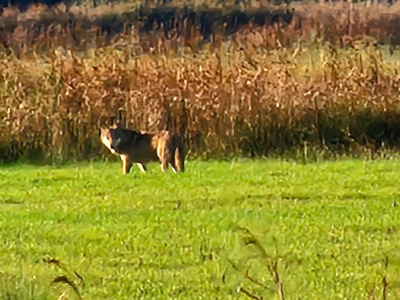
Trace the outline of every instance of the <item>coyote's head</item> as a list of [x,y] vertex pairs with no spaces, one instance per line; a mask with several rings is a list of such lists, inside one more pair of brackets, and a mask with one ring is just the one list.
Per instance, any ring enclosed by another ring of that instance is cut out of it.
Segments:
[[114,126],[110,128],[101,128],[101,132],[100,135],[102,143],[113,153],[116,154],[122,152],[123,152],[124,148],[131,142],[131,138],[129,132],[130,130],[122,128],[115,126]]

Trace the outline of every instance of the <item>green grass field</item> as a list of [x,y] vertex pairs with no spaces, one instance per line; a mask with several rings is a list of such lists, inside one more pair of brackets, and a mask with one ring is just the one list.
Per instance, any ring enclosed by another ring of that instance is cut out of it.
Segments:
[[[82,299],[252,299],[279,299],[276,286],[267,266],[276,261],[285,299],[398,299],[400,295],[400,160],[375,161],[347,160],[303,165],[298,163],[273,160],[243,160],[231,162],[208,162],[188,161],[185,174],[162,173],[158,164],[149,165],[149,174],[141,174],[135,166],[131,174],[122,177],[120,163],[101,163],[68,165],[63,167],[7,166],[0,167],[0,299],[79,299],[76,293],[65,283],[50,284],[58,276],[64,276],[75,283]],[[59,260],[64,268],[48,262],[49,258]],[[239,227],[248,229],[256,238],[252,238]],[[388,285],[384,293],[382,281],[385,276]],[[75,270],[84,280],[84,284],[73,274]],[[389,263],[385,269],[386,256]],[[245,241],[254,241],[246,246]],[[262,247],[257,247],[257,239]]]

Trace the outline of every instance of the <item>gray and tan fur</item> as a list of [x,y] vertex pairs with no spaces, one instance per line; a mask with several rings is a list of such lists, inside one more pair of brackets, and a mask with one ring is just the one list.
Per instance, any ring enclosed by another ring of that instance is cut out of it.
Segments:
[[128,174],[135,162],[142,172],[147,173],[146,164],[150,162],[160,162],[162,171],[165,172],[170,164],[174,172],[184,172],[184,146],[181,138],[176,134],[172,134],[166,130],[161,131],[157,133],[143,133],[117,126],[109,128],[101,128],[100,136],[103,144],[114,154],[119,155],[123,163],[123,175]]

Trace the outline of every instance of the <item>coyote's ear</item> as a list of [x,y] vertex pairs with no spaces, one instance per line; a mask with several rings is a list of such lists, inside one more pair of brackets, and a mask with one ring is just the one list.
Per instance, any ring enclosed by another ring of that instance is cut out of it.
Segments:
[[106,135],[109,130],[108,128],[104,127],[100,127],[99,132],[100,136],[105,135]]

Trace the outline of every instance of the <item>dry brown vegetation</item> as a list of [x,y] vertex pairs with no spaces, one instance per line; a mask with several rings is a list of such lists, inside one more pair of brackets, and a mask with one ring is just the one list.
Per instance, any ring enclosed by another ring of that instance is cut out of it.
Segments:
[[[85,53],[75,47],[68,34],[85,43],[87,35],[76,38],[79,28],[45,35],[40,40],[29,40],[29,30],[23,30],[19,40],[8,39],[8,51],[0,55],[0,125],[0,155],[5,160],[22,158],[39,159],[79,159],[94,158],[105,152],[99,141],[99,125],[119,121],[129,127],[144,130],[167,128],[184,133],[190,155],[218,156],[223,155],[266,155],[304,149],[306,145],[335,151],[360,153],[364,146],[376,149],[384,143],[386,147],[397,147],[400,129],[398,99],[400,80],[394,47],[399,35],[395,21],[400,16],[392,5],[390,17],[385,6],[373,14],[370,8],[355,8],[343,3],[334,7],[312,4],[304,6],[289,26],[245,27],[230,38],[216,33],[213,43],[202,45],[200,36],[164,38],[161,30],[139,35],[134,27],[119,36],[108,45],[98,42],[85,45]],[[377,48],[377,43],[388,42],[389,48]]]

